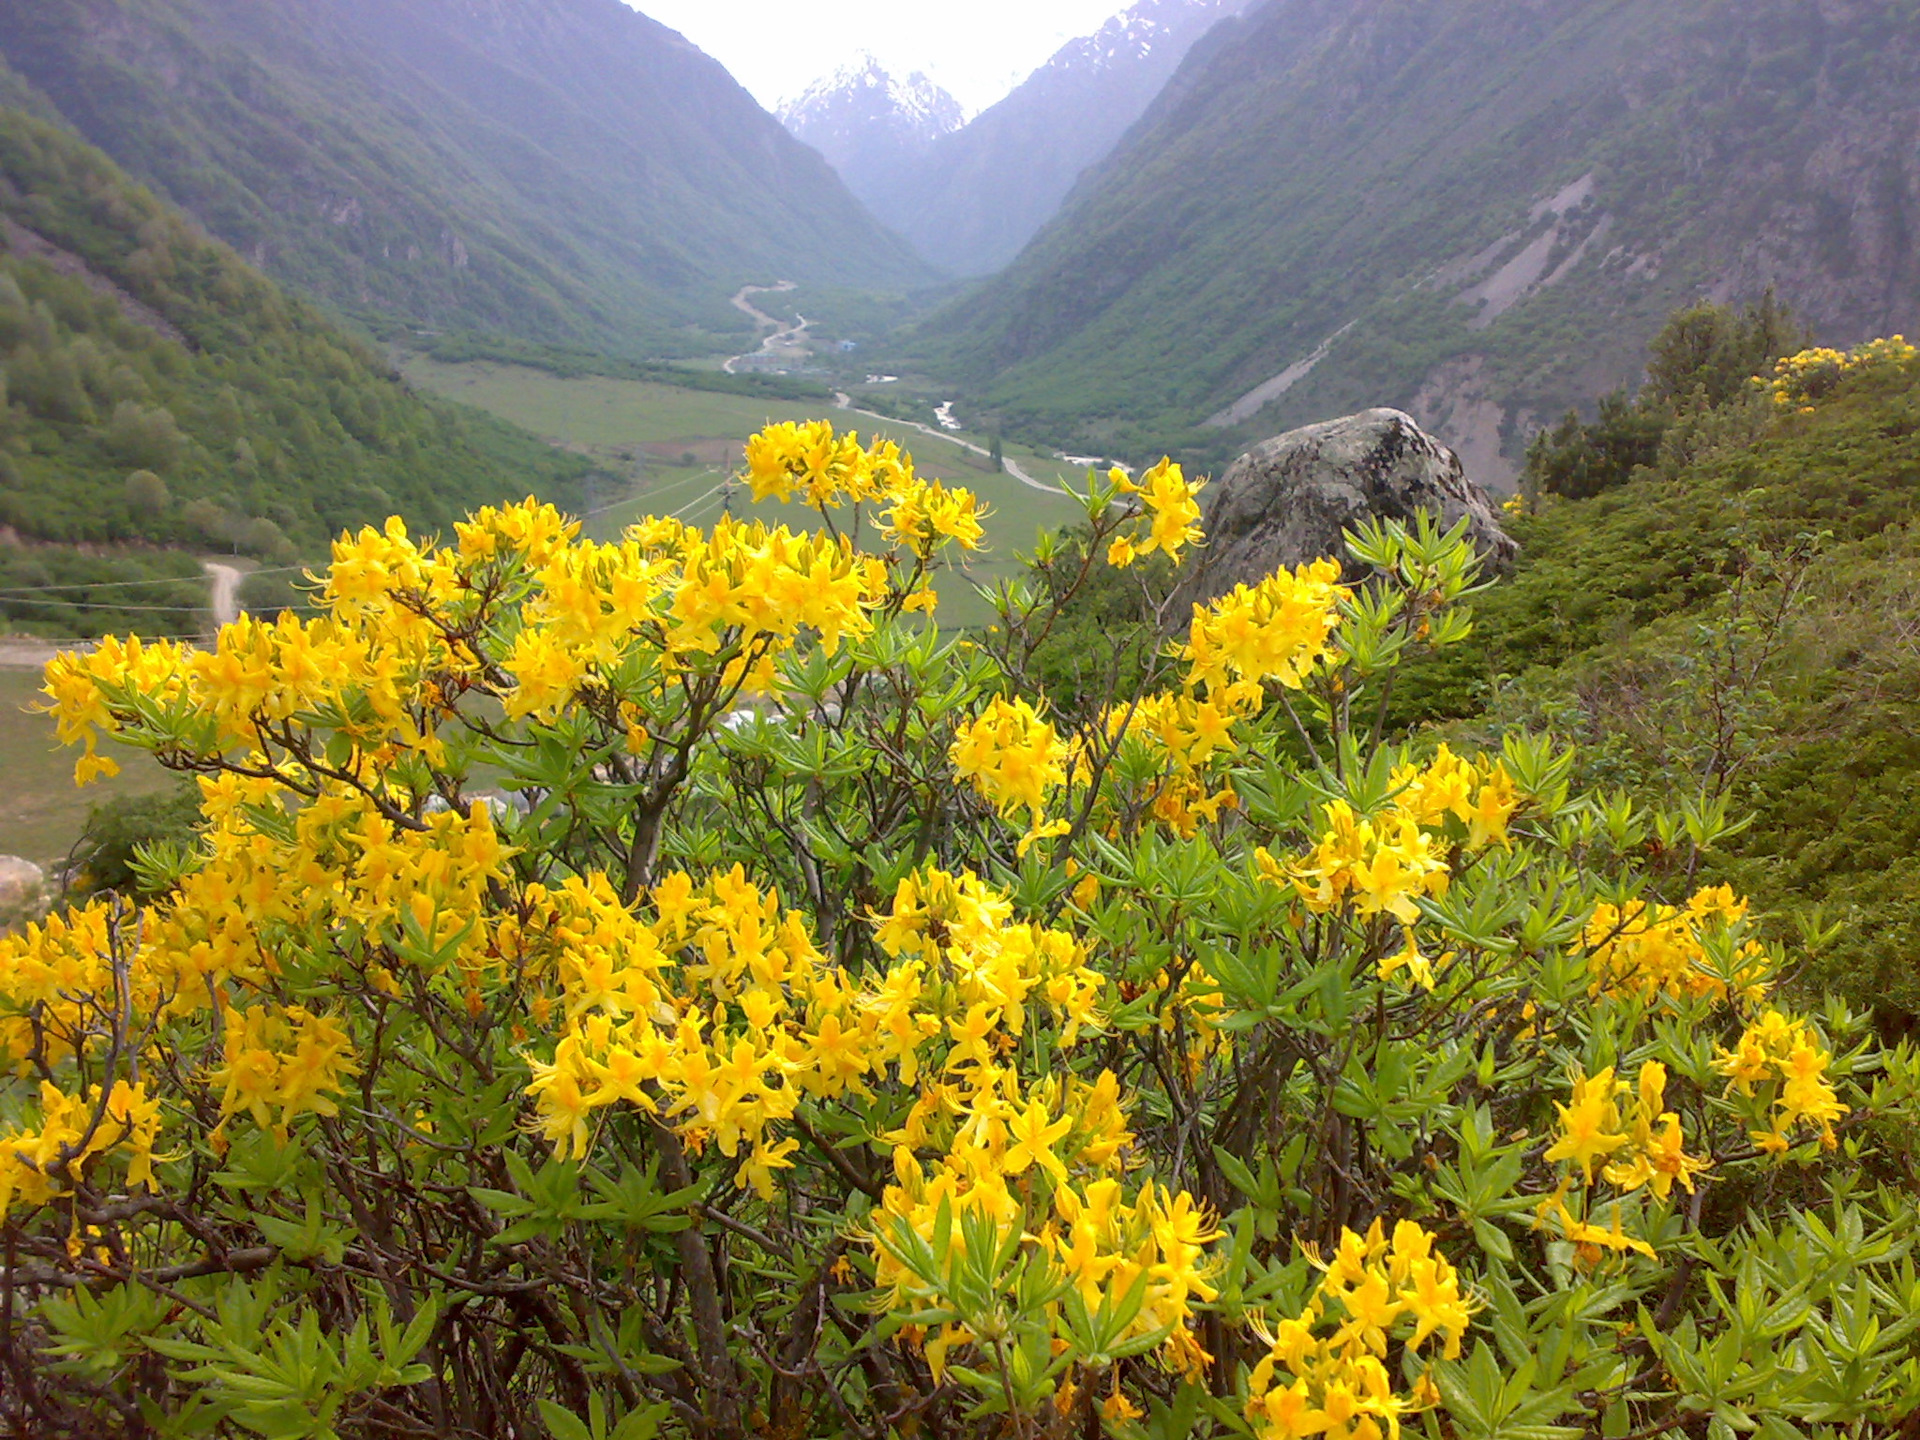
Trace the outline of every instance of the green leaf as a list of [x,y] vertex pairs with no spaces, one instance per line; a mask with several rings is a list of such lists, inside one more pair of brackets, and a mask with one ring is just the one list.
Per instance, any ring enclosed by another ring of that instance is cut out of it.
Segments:
[[595,1440],[588,1425],[567,1409],[550,1400],[539,1399],[536,1403],[542,1418],[554,1440]]

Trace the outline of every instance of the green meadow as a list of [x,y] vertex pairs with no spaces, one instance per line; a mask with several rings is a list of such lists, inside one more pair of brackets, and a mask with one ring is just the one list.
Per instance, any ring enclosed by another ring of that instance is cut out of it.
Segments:
[[0,669],[0,853],[17,855],[46,866],[63,860],[83,830],[91,807],[117,797],[161,792],[172,788],[173,780],[147,755],[113,746],[113,757],[124,767],[116,778],[99,780],[82,791],[74,785],[73,766],[79,751],[59,747],[51,719],[28,708],[36,699],[41,682],[39,669]]
[[[746,487],[729,481],[739,470],[745,440],[765,423],[829,417],[864,434],[880,433],[912,452],[921,473],[970,488],[990,507],[988,554],[971,557],[963,573],[939,584],[943,618],[961,625],[985,624],[990,612],[973,587],[992,584],[1019,571],[1018,553],[1029,551],[1038,532],[1073,523],[1082,512],[1075,501],[1025,485],[952,440],[902,423],[842,411],[817,403],[773,401],[600,376],[560,377],[541,370],[487,361],[448,363],[418,356],[405,364],[407,377],[420,387],[480,408],[553,442],[591,456],[607,471],[628,477],[626,495],[600,493],[587,533],[608,538],[642,515],[672,515],[695,524],[707,525],[727,511],[796,527],[817,525],[818,515],[799,504],[755,503]],[[1007,456],[1042,484],[1082,486],[1084,477],[1054,458],[1017,446],[1007,446]]]

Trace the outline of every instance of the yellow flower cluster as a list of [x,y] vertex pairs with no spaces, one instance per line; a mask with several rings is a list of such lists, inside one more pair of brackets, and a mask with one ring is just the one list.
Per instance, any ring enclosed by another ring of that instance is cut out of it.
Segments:
[[1119,491],[1142,499],[1147,523],[1144,529],[1116,535],[1109,545],[1107,563],[1118,568],[1130,566],[1136,559],[1159,551],[1176,563],[1185,547],[1200,543],[1202,534],[1199,524],[1201,510],[1195,498],[1205,482],[1188,484],[1181,466],[1164,457],[1135,481],[1118,467],[1109,472],[1109,481]]
[[[1218,1235],[1202,1207],[1186,1194],[1147,1182],[1129,1199],[1116,1172],[1132,1136],[1127,1130],[1116,1076],[1104,1069],[1091,1085],[1071,1074],[1042,1081],[1024,1096],[1012,1070],[982,1062],[918,1104],[906,1127],[893,1136],[895,1183],[888,1187],[870,1234],[885,1309],[945,1307],[958,1311],[956,1274],[976,1244],[1050,1266],[1093,1312],[1140,1287],[1144,1303],[1125,1329],[1125,1338],[1157,1335],[1159,1356],[1170,1368],[1196,1375],[1207,1358],[1190,1329],[1194,1302],[1215,1299],[1206,1247]],[[923,1342],[936,1378],[944,1371],[949,1351],[981,1339],[964,1320],[952,1320]],[[1047,1306],[1056,1348],[1068,1347],[1058,1304]],[[931,1142],[942,1149],[930,1173],[914,1152]]]
[[1434,1236],[1415,1222],[1398,1221],[1389,1240],[1377,1219],[1364,1236],[1346,1229],[1303,1313],[1273,1325],[1269,1348],[1250,1376],[1246,1413],[1259,1440],[1297,1440],[1321,1434],[1332,1440],[1381,1440],[1399,1435],[1402,1417],[1436,1404],[1438,1391],[1424,1374],[1409,1392],[1398,1391],[1387,1363],[1396,1340],[1405,1356],[1414,1357],[1431,1337],[1441,1337],[1445,1358],[1457,1357],[1474,1308],[1450,1262],[1434,1248]]
[[968,551],[979,549],[983,536],[981,522],[988,513],[971,491],[918,477],[911,458],[892,442],[877,438],[864,448],[855,432],[837,436],[830,421],[770,424],[748,441],[746,475],[756,501],[773,497],[785,503],[799,490],[806,502],[825,511],[849,502],[884,501],[883,534],[889,541],[904,545],[918,560],[927,560],[949,539]]
[[196,653],[179,646],[108,643],[89,655],[63,654],[49,665],[46,695],[64,741],[86,743],[82,781],[107,765],[92,755],[96,734],[114,729],[116,704],[195,719],[194,738],[231,750],[270,749],[292,718],[322,712],[375,763],[412,751],[439,758],[438,729],[462,691],[500,692],[509,717],[549,717],[638,657],[670,669],[724,651],[769,684],[772,658],[812,635],[830,650],[844,637],[863,635],[889,592],[887,567],[840,538],[725,520],[708,533],[669,521],[644,522],[610,545],[581,541],[553,507],[529,503],[480,513],[458,527],[457,547],[420,548],[396,521],[338,541],[320,594],[330,613],[316,619],[243,620],[224,628],[214,650]]
[[989,513],[970,490],[917,479],[891,494],[888,507],[883,514],[882,534],[889,541],[905,545],[918,560],[929,560],[945,541],[950,540],[966,550],[979,550],[984,534],[981,522]]
[[[1545,1228],[1550,1220],[1562,1238],[1573,1244],[1583,1263],[1596,1264],[1604,1252],[1634,1251],[1652,1258],[1655,1252],[1645,1240],[1626,1231],[1624,1207],[1618,1198],[1606,1203],[1612,1222],[1607,1226],[1592,1223],[1598,1203],[1592,1193],[1595,1166],[1624,1195],[1649,1187],[1660,1201],[1668,1200],[1675,1182],[1692,1194],[1698,1176],[1710,1168],[1712,1162],[1686,1153],[1684,1132],[1678,1116],[1665,1108],[1667,1068],[1656,1060],[1643,1062],[1634,1087],[1616,1078],[1614,1067],[1606,1067],[1590,1077],[1575,1072],[1568,1104],[1555,1103],[1559,1118],[1559,1135],[1543,1156],[1550,1163],[1565,1163],[1569,1168],[1556,1188],[1536,1209],[1536,1226]],[[1583,1191],[1577,1213],[1567,1205],[1576,1166]]]
[[[171,989],[132,946],[123,946],[105,906],[95,906],[53,916],[17,935],[0,938],[0,1063],[23,1079],[32,1073],[35,1059],[55,1067],[79,1056],[109,1053],[113,1018],[106,1010],[118,996],[127,1016],[144,1025],[165,1003]],[[143,1085],[117,1077],[107,1089],[104,1107],[98,1082],[71,1094],[48,1080],[40,1084],[38,1124],[21,1124],[0,1138],[0,1218],[16,1202],[30,1208],[68,1192],[73,1176],[96,1157],[112,1152],[126,1157],[128,1184],[151,1184],[152,1150],[160,1128],[160,1102],[148,1098]]]
[[1377,820],[1357,815],[1345,799],[1335,799],[1322,806],[1327,829],[1311,855],[1289,867],[1282,867],[1263,849],[1257,853],[1262,869],[1272,880],[1290,879],[1309,910],[1325,913],[1350,904],[1358,915],[1389,914],[1409,927],[1419,919],[1417,898],[1444,895],[1451,875],[1445,850],[1409,813],[1395,809]]
[[[115,994],[114,956],[116,945],[111,912],[104,905],[53,914],[21,933],[0,938],[0,1064],[20,1077],[28,1076],[35,1051],[51,1066],[79,1056],[103,1042],[105,1017],[88,997]],[[127,994],[124,1002],[136,1015],[151,1015],[165,1001],[166,989],[148,965],[129,963],[125,966]]]
[[[1565,1161],[1580,1167],[1583,1183],[1591,1184],[1596,1163],[1605,1162],[1604,1178],[1627,1193],[1649,1184],[1659,1199],[1666,1200],[1676,1180],[1691,1193],[1695,1178],[1708,1164],[1684,1153],[1684,1135],[1677,1115],[1665,1109],[1666,1067],[1657,1060],[1643,1062],[1634,1088],[1615,1078],[1613,1066],[1604,1068],[1591,1077],[1573,1076],[1569,1104],[1556,1103],[1561,1134],[1543,1157],[1550,1163]],[[1624,1121],[1619,1101],[1627,1097],[1631,1119]]]
[[210,1082],[223,1088],[220,1104],[222,1120],[245,1110],[256,1124],[285,1139],[290,1121],[304,1112],[333,1117],[339,1109],[329,1095],[359,1070],[349,1038],[338,1021],[294,1005],[282,1009],[256,1006],[228,1009],[225,1019],[225,1063],[211,1074]]
[[[708,535],[689,531],[680,553],[680,574],[670,610],[675,624],[666,638],[669,650],[713,652],[730,631],[750,641],[767,638],[786,648],[805,630],[817,632],[824,648],[831,654],[844,636],[864,634],[870,627],[866,611],[879,603],[885,592],[884,573],[861,561],[848,540],[724,520]],[[621,576],[598,577],[595,593],[615,590]]]
[[1682,908],[1636,900],[1621,906],[1600,902],[1583,931],[1581,945],[1587,954],[1593,995],[1637,996],[1649,1002],[1658,998],[1727,1000],[1734,995],[1753,1002],[1766,995],[1764,947],[1750,941],[1734,950],[1734,973],[1728,975],[1715,968],[1708,942],[1716,933],[1742,921],[1748,905],[1724,885],[1699,889]]
[[1311,854],[1286,865],[1263,847],[1255,851],[1259,871],[1274,883],[1292,887],[1310,911],[1323,914],[1349,906],[1358,916],[1389,915],[1406,927],[1405,946],[1379,961],[1379,974],[1384,980],[1404,968],[1415,982],[1432,988],[1435,963],[1420,953],[1413,928],[1420,917],[1419,899],[1444,896],[1451,879],[1451,854],[1456,845],[1470,852],[1508,843],[1508,827],[1521,799],[1509,773],[1499,761],[1476,762],[1456,755],[1444,744],[1427,764],[1403,763],[1391,772],[1395,792],[1386,810],[1375,816],[1360,816],[1346,799],[1336,798],[1321,807],[1326,828]]
[[99,736],[118,732],[121,727],[112,710],[108,692],[149,696],[162,706],[176,701],[183,687],[183,646],[171,641],[143,642],[137,637],[104,637],[91,652],[63,652],[47,665],[45,692],[61,745],[83,744],[85,752],[76,764],[76,782],[84,786],[97,777],[117,775],[119,763],[96,752]]
[[[464,816],[445,811],[403,825],[388,817],[375,796],[329,784],[293,813],[272,780],[226,775],[200,780],[206,827],[204,860],[162,905],[136,915],[119,915],[110,902],[83,906],[0,940],[0,1063],[22,1074],[32,1054],[51,1065],[110,1050],[114,1020],[98,997],[121,997],[119,1023],[126,1035],[152,1034],[155,1023],[224,1008],[226,1062],[204,1078],[219,1093],[222,1121],[241,1112],[282,1133],[299,1114],[333,1114],[330,1096],[356,1071],[351,1048],[338,1021],[264,1000],[264,987],[278,967],[277,936],[359,937],[433,971],[451,966],[471,984],[489,942],[474,923],[488,885],[501,876],[506,855],[484,805]],[[128,1052],[120,1063],[140,1065],[147,1057]]]
[[1761,1150],[1778,1155],[1790,1147],[1789,1132],[1803,1123],[1818,1127],[1820,1142],[1830,1150],[1838,1144],[1832,1125],[1849,1111],[1839,1100],[1827,1074],[1831,1058],[1805,1020],[1787,1018],[1772,1008],[1747,1026],[1733,1051],[1721,1051],[1715,1067],[1728,1078],[1728,1092],[1747,1101],[1756,1122],[1750,1137]]
[[[1061,1024],[1059,1043],[1073,1046],[1082,1028],[1093,1022],[1104,979],[1087,965],[1083,946],[1067,932],[1014,921],[1011,901],[969,871],[956,876],[930,867],[900,881],[889,914],[879,918],[875,941],[897,965],[881,986],[889,1026],[897,1028],[905,1006],[916,1004],[929,1011],[919,1022],[923,1030],[944,1020],[954,1045],[946,1062],[948,1070],[990,1059],[989,1034],[1017,1037],[1023,1033],[1025,1006],[1038,999]],[[912,1055],[903,1051],[902,1083],[913,1083]],[[931,992],[922,988],[927,977],[934,983]]]
[[968,782],[1004,816],[1024,807],[1029,812],[1033,825],[1020,847],[1022,855],[1031,843],[1044,835],[1066,833],[1065,821],[1042,824],[1049,796],[1066,783],[1068,750],[1051,724],[1024,698],[1009,700],[996,696],[980,715],[958,727],[948,755],[957,775]]
[[1393,769],[1391,782],[1395,790],[1394,808],[1424,827],[1444,827],[1451,817],[1465,827],[1465,844],[1469,850],[1479,850],[1490,844],[1508,845],[1508,826],[1520,800],[1510,775],[1499,761],[1476,761],[1456,755],[1443,743],[1425,766],[1410,761]]
[[160,1101],[147,1096],[144,1086],[117,1079],[103,1098],[98,1084],[81,1094],[68,1094],[51,1082],[41,1082],[39,1128],[18,1128],[0,1137],[0,1219],[4,1219],[15,1203],[30,1209],[69,1193],[73,1179],[96,1157],[113,1152],[126,1160],[126,1186],[152,1185],[153,1148],[160,1126]]
[[1903,369],[1912,365],[1920,352],[1900,335],[1872,340],[1847,351],[1826,347],[1810,348],[1777,360],[1771,380],[1761,380],[1776,407],[1811,412],[1815,402],[1833,391],[1845,378],[1863,371]]
[[1152,816],[1184,838],[1192,837],[1201,822],[1215,823],[1222,809],[1235,808],[1239,799],[1229,783],[1211,791],[1203,772],[1216,757],[1233,756],[1238,747],[1231,728],[1259,705],[1258,686],[1235,686],[1217,695],[1162,693],[1145,696],[1132,706],[1109,711],[1104,725],[1109,738],[1124,731],[1127,741],[1144,745],[1157,762],[1156,777],[1146,803]]
[[[565,1018],[551,1063],[529,1056],[538,1124],[556,1150],[581,1157],[590,1150],[599,1112],[621,1102],[658,1116],[697,1149],[711,1140],[728,1159],[741,1156],[735,1182],[771,1196],[773,1170],[789,1167],[797,1141],[780,1133],[801,1099],[867,1093],[891,1071],[912,1086],[926,1067],[943,1074],[992,1065],[1025,1027],[1029,1005],[1040,1004],[1061,1024],[1064,1045],[1091,1019],[1102,982],[1069,934],[1013,921],[1011,903],[973,876],[926,870],[902,882],[890,913],[878,918],[877,941],[895,963],[883,973],[851,973],[821,955],[801,919],[735,869],[697,885],[685,874],[671,875],[651,892],[652,920],[623,907],[603,877],[571,878],[558,887],[529,890],[530,922],[500,932],[502,953],[561,984]],[[909,1130],[924,1126],[953,1093],[937,1085],[924,1089]]]
[[871,500],[885,493],[902,467],[897,447],[882,441],[870,450],[860,445],[857,433],[837,434],[830,420],[770,424],[749,439],[746,449],[746,476],[756,502],[771,497],[787,503],[798,488],[809,505],[832,509],[847,501]]
[[1154,817],[1183,836],[1191,836],[1202,821],[1216,821],[1221,809],[1238,803],[1230,787],[1212,791],[1200,773],[1216,752],[1233,752],[1232,725],[1260,711],[1268,680],[1296,689],[1327,650],[1327,639],[1339,622],[1336,606],[1350,593],[1337,584],[1338,562],[1319,561],[1290,572],[1282,569],[1253,588],[1243,584],[1206,606],[1194,605],[1190,632],[1179,653],[1188,664],[1183,693],[1147,695],[1130,708],[1111,711],[1105,721],[1109,737],[1121,729],[1149,744],[1165,759],[1168,773],[1147,802]]
[[1290,572],[1282,568],[1252,588],[1242,583],[1207,606],[1194,605],[1190,632],[1180,654],[1189,663],[1188,684],[1225,691],[1241,683],[1257,686],[1268,680],[1298,690],[1315,663],[1326,653],[1328,638],[1339,623],[1338,606],[1351,592],[1338,584],[1340,564],[1325,558],[1305,564]]

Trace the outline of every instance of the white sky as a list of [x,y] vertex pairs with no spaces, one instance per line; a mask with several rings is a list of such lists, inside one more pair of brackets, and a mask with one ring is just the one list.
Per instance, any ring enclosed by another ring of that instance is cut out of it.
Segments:
[[723,64],[769,110],[840,67],[858,51],[868,50],[897,75],[920,69],[951,92],[971,115],[1000,99],[1069,39],[1091,33],[1129,0],[627,0],[642,12],[679,31]]

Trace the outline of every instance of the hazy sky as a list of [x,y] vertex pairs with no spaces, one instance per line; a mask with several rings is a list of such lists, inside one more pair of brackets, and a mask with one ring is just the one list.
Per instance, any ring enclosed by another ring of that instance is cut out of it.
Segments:
[[645,13],[680,32],[720,61],[769,109],[805,89],[813,81],[838,69],[855,52],[867,49],[898,74],[921,70],[950,91],[971,114],[998,100],[1070,38],[1094,32],[1107,17],[1125,8],[1129,0],[628,0]]

